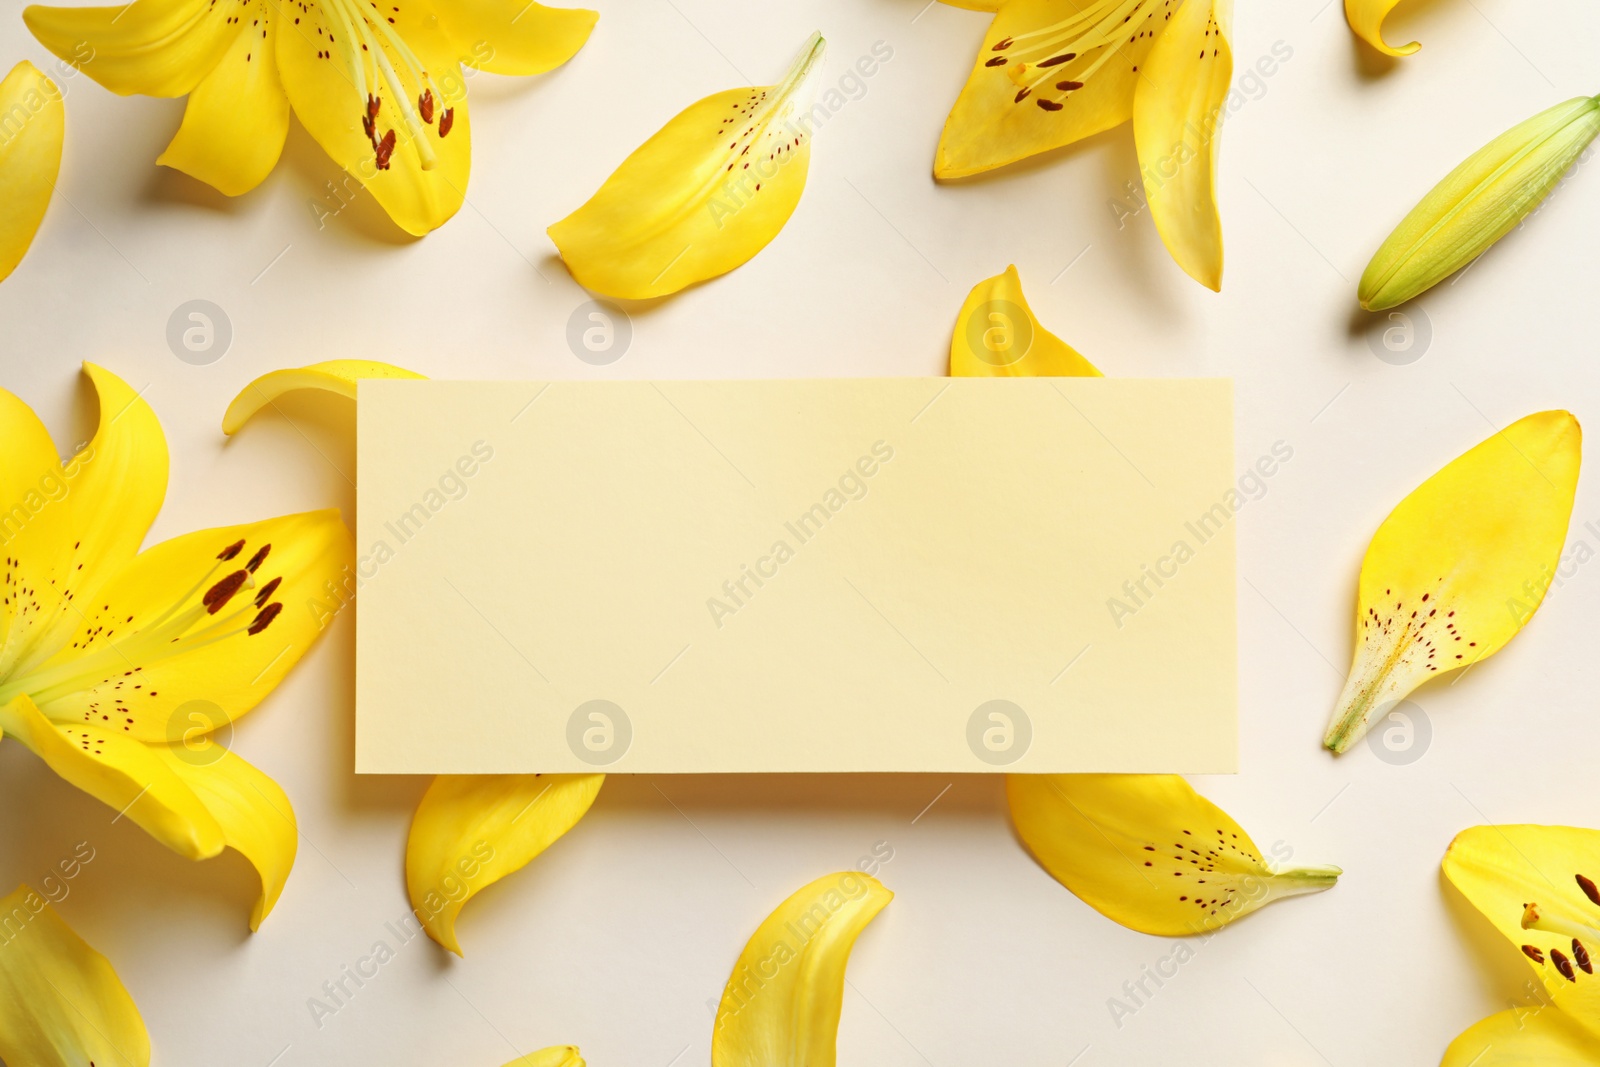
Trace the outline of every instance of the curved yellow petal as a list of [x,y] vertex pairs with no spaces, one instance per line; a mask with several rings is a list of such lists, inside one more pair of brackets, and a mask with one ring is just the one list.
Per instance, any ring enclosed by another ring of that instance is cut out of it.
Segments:
[[604,774],[524,775],[441,775],[435,778],[415,811],[407,843],[406,879],[413,910],[431,938],[451,952],[462,955],[454,925],[465,903],[486,887],[523,868],[584,817],[604,782]]
[[1371,722],[1431,677],[1472,665],[1498,650],[1526,624],[1543,599],[1563,549],[1581,461],[1581,431],[1577,420],[1567,411],[1547,411],[1525,417],[1452,461],[1410,494],[1389,514],[1369,545],[1360,574],[1353,662],[1323,743],[1340,753],[1365,734]]
[[967,82],[947,118],[936,153],[934,175],[943,180],[982,172],[1082,139],[1125,122],[1132,116],[1134,90],[1142,66],[1177,0],[1011,0],[1001,6],[984,39]]
[[1216,172],[1224,106],[1232,81],[1233,59],[1231,47],[1232,0],[1188,0],[1175,13],[1149,53],[1134,96],[1133,122],[1144,191],[1156,227],[1174,260],[1194,279],[1214,291],[1220,291],[1223,271],[1222,227],[1216,200]]
[[1069,774],[1065,775],[1008,775],[1007,792],[1012,820],[1022,841],[1051,875],[1098,912],[1131,929],[1158,936],[1185,937],[1214,930],[1283,897],[1321,891],[1334,886],[1341,870],[1329,866],[1274,869],[1242,828],[1229,815],[1197,793],[1178,775]]
[[810,109],[826,46],[819,35],[812,36],[783,80],[775,86],[734,89],[708,96],[682,111],[629,156],[581,208],[547,229],[573,277],[587,289],[617,298],[640,299],[663,296],[734,269],[749,260],[776,237],[797,206],[807,179],[811,137]]
[[99,587],[133,558],[163,502],[168,474],[168,451],[159,421],[141,395],[116,376],[92,364],[84,364],[99,398],[99,424],[93,439],[69,461],[26,472],[25,482],[33,487],[19,499],[0,502],[7,510],[0,518],[0,539],[4,544],[0,577],[20,593],[0,599],[0,683],[27,672],[65,645],[81,620],[80,603],[89,603]]
[[189,94],[213,68],[245,27],[234,20],[238,2],[218,3],[214,0],[136,0],[129,4],[98,7],[56,7],[33,5],[22,11],[27,28],[50,51],[115,93],[173,97]]
[[1005,0],[941,0],[948,6],[977,11],[988,12],[997,12]]
[[1578,97],[1545,110],[1505,132],[1459,165],[1420,201],[1373,255],[1358,284],[1358,299],[1366,310],[1381,311],[1400,305],[1454,274],[1523,222],[1549,194],[1600,133],[1600,98]]
[[950,376],[1102,376],[1100,371],[1069,345],[1045,329],[1034,316],[1022,291],[1019,275],[1013,264],[1003,273],[978,283],[969,293],[959,313],[951,343],[949,369]]
[[216,856],[226,844],[223,830],[193,790],[151,748],[119,731],[86,724],[62,725],[51,723],[24,694],[0,707],[0,734],[20,741],[66,781],[104,803],[186,858],[197,860]]
[[1501,1012],[1483,1019],[1455,1038],[1447,1048],[1439,1067],[1600,1067],[1600,1041],[1564,1012],[1533,1005]]
[[24,884],[0,902],[3,938],[0,942],[0,1060],[21,1067],[148,1067],[151,1052],[148,1035],[137,1007],[110,963],[62,921],[44,897]]
[[711,1057],[712,1067],[834,1067],[846,965],[856,937],[894,896],[873,877],[854,871],[845,871],[821,877],[790,896],[759,926],[742,951],[726,985],[716,1015]]
[[[297,822],[287,795],[272,778],[206,736],[196,736],[172,745],[148,746],[194,793],[220,826],[226,846],[240,852],[255,867],[262,884],[261,894],[251,911],[250,929],[255,932],[280,897],[297,853]],[[198,715],[195,729],[203,729],[206,719]]]
[[586,1067],[586,1062],[581,1056],[576,1046],[553,1046],[529,1054],[504,1065],[504,1067]]
[[[296,21],[281,26],[275,41],[279,72],[296,116],[332,159],[360,182],[400,228],[413,235],[422,236],[449,220],[463,205],[470,172],[470,134],[465,83],[452,45],[428,5],[392,5],[393,17],[379,17],[376,5],[319,3],[295,7]],[[369,101],[377,101],[375,116],[369,113]],[[360,15],[359,25],[348,15]]]
[[1387,16],[1401,0],[1345,0],[1345,13],[1348,25],[1355,34],[1372,47],[1385,54],[1394,57],[1410,56],[1421,48],[1420,43],[1415,41],[1399,47],[1390,46],[1382,36],[1382,25]]
[[156,162],[185,173],[232,197],[254,189],[277,166],[287,135],[290,109],[275,60],[275,36],[279,31],[276,5],[257,0],[239,16],[246,28],[235,36],[227,53],[189,95],[180,129]]
[[6,116],[0,143],[0,203],[7,205],[0,217],[0,282],[11,274],[27,252],[48,209],[59,171],[64,134],[64,103],[59,88],[30,62],[22,61],[0,83],[0,115]]
[[599,16],[593,10],[551,7],[521,0],[452,0],[437,6],[440,21],[462,64],[492,73],[507,75],[539,75],[566,63],[585,45]]
[[420,379],[427,377],[388,363],[360,360],[332,360],[303,367],[278,370],[258,377],[238,393],[224,413],[223,433],[231,435],[260,410],[287,392],[304,389],[329,392],[355,400],[358,382],[365,378]]
[[1600,911],[1600,831],[1562,826],[1507,825],[1472,827],[1455,837],[1441,864],[1447,879],[1521,952],[1557,1006],[1587,1030],[1593,1048],[1600,1035]]

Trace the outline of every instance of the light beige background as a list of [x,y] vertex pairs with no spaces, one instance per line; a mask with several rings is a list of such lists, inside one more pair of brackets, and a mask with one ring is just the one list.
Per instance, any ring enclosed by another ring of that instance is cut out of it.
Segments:
[[[301,857],[278,909],[258,936],[244,933],[254,876],[237,856],[190,865],[48,774],[21,746],[0,745],[0,881],[34,879],[86,838],[98,851],[60,910],[116,964],[142,1006],[163,1065],[495,1067],[537,1044],[577,1041],[598,1067],[705,1064],[715,997],[749,931],[796,885],[892,846],[880,876],[898,895],[853,952],[840,1036],[840,1063],[905,1067],[1222,1064],[1256,1067],[1431,1065],[1455,1033],[1523,994],[1524,963],[1439,883],[1437,861],[1455,831],[1482,820],[1600,823],[1589,757],[1600,749],[1595,634],[1600,628],[1600,569],[1572,569],[1521,639],[1461,680],[1417,695],[1434,728],[1431,748],[1409,767],[1383,763],[1365,746],[1336,761],[1316,747],[1349,656],[1356,571],[1368,536],[1403,493],[1498,424],[1555,405],[1600,426],[1593,306],[1600,263],[1600,173],[1586,164],[1531,224],[1425,303],[1433,340],[1409,366],[1379,362],[1353,309],[1354,280],[1385,233],[1432,182],[1493,135],[1551,103],[1600,88],[1600,11],[1577,0],[1416,0],[1392,32],[1425,50],[1386,74],[1364,68],[1333,4],[1312,0],[1239,3],[1236,40],[1241,72],[1283,41],[1293,57],[1256,81],[1225,132],[1220,184],[1230,257],[1225,293],[1204,293],[1174,269],[1143,216],[1120,227],[1110,205],[1137,174],[1127,129],[984,180],[937,188],[927,177],[939,128],[974,56],[985,17],[916,0],[834,0],[761,6],[724,0],[597,0],[604,16],[588,50],[540,81],[475,80],[473,206],[423,243],[397,243],[363,198],[318,230],[311,207],[335,172],[300,132],[265,188],[231,203],[149,165],[178,125],[180,103],[116,98],[81,79],[68,84],[68,154],[61,191],[32,255],[0,289],[0,379],[40,409],[66,448],[91,425],[72,362],[95,357],[147,390],[174,444],[173,489],[155,535],[353,499],[352,413],[336,403],[293,403],[224,446],[216,425],[232,392],[267,368],[339,355],[385,357],[433,375],[515,379],[941,374],[954,315],[970,284],[1016,261],[1040,317],[1113,375],[1235,376],[1240,467],[1285,440],[1296,455],[1240,515],[1241,775],[1196,780],[1263,843],[1348,870],[1332,893],[1277,904],[1214,937],[1120,1030],[1106,1002],[1175,948],[1104,921],[1042,874],[1008,833],[998,777],[614,779],[581,826],[535,865],[468,906],[461,964],[416,941],[319,1031],[305,1002],[406,912],[399,854],[423,778],[355,778],[352,768],[352,627],[344,620],[270,701],[240,724],[233,746],[284,783],[302,820]],[[895,56],[817,138],[810,187],[783,236],[740,272],[639,315],[624,359],[596,370],[566,349],[565,324],[584,297],[552,261],[542,227],[575,207],[631,148],[694,97],[777,73],[816,27],[830,37],[832,78],[882,39]],[[178,362],[163,339],[172,310],[197,297],[225,306],[237,335],[226,357],[206,368]],[[0,54],[48,62],[8,2],[0,19]],[[1600,489],[1583,477],[1572,536],[1599,548]]]

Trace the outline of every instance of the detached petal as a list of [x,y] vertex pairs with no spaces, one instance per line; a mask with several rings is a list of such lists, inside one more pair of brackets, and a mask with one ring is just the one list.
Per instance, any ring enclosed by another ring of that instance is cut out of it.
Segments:
[[758,928],[744,948],[725,987],[716,1016],[711,1055],[712,1067],[835,1067],[836,1044],[847,961],[857,936],[894,896],[874,878],[853,870],[822,877],[791,895]]
[[192,735],[192,714],[201,714],[216,730],[253,709],[306,653],[353,594],[353,541],[337,510],[331,509],[184,534],[146,550],[80,608],[69,645],[42,667],[8,683],[26,691],[49,718],[58,723],[87,723],[146,742],[173,743]]
[[535,2],[523,3],[519,0],[451,0],[436,7],[445,33],[453,44],[461,64],[502,75],[539,75],[564,64],[584,46],[599,16],[592,10],[549,7]]
[[192,860],[207,859],[221,852],[226,843],[221,827],[189,785],[150,748],[120,731],[89,725],[56,725],[44,717],[27,696],[19,696],[0,708],[0,734],[20,741],[66,781],[104,803],[139,826],[175,852]]
[[413,909],[431,938],[450,951],[462,956],[454,925],[465,903],[485,888],[524,867],[569,830],[587,813],[605,780],[602,774],[442,775],[436,777],[419,804],[412,823],[406,853],[407,886]]
[[1564,1011],[1545,1010],[1542,1004],[1499,1012],[1475,1024],[1452,1041],[1439,1067],[1600,1067],[1600,1041]]
[[214,0],[135,0],[130,4],[99,7],[68,7],[30,6],[23,11],[24,22],[40,43],[64,61],[76,67],[107,88],[121,95],[141,94],[164,97],[182,96],[192,91],[220,60],[234,38],[247,28],[247,23],[235,20],[239,5],[235,2],[218,3]]
[[221,60],[190,94],[180,129],[156,163],[184,172],[232,197],[254,189],[277,165],[287,136],[290,106],[277,71],[275,36],[279,31],[276,5],[258,0],[239,17],[244,25]]
[[946,5],[964,9],[987,12],[997,12],[1005,0],[942,0]]
[[949,372],[953,376],[1101,376],[1101,372],[1069,345],[1045,329],[1036,319],[1023,294],[1017,269],[1012,264],[1000,275],[981,281],[970,291],[960,311],[952,339]]
[[[1557,1006],[1588,1033],[1591,1050],[1600,1048],[1600,979],[1592,953],[1600,957],[1600,841],[1600,831],[1560,826],[1509,825],[1473,827],[1456,836],[1441,863],[1445,876],[1521,953]],[[1546,1039],[1559,1042],[1567,1039],[1556,1029]]]
[[1371,722],[1429,678],[1469,666],[1499,650],[1528,622],[1544,597],[1564,547],[1581,461],[1581,431],[1576,419],[1567,411],[1547,411],[1525,417],[1449,463],[1401,502],[1378,529],[1366,553],[1360,574],[1353,662],[1323,744],[1334,752],[1343,752],[1365,734]]
[[25,885],[0,901],[0,915],[5,917],[5,941],[0,956],[0,1060],[18,1067],[149,1067],[150,1040],[137,1008],[109,962],[61,920],[43,897]]
[[[332,159],[360,182],[403,230],[419,237],[447,222],[463,204],[470,171],[470,134],[465,83],[452,46],[429,7],[395,6],[392,18],[379,17],[375,5],[355,4],[340,8],[319,3],[294,8],[299,22],[283,26],[275,38],[279,72],[296,116]],[[380,52],[399,84],[397,93],[373,61]],[[368,20],[366,30],[351,29],[348,12]],[[365,33],[370,45],[363,51],[352,33]],[[427,72],[437,93],[420,79]],[[377,101],[376,115],[369,113],[370,101]],[[396,38],[412,58],[395,46]]]
[[1412,299],[1467,265],[1522,222],[1542,202],[1600,132],[1600,98],[1577,98],[1547,109],[1501,135],[1463,162],[1425,196],[1380,247],[1363,273],[1357,293],[1362,307],[1372,311],[1386,310]]
[[0,282],[10,275],[27,252],[44,217],[53,194],[61,160],[64,131],[64,104],[59,88],[28,61],[22,61],[0,83],[0,115],[6,116],[4,138],[0,140],[0,201],[7,206],[0,218]]
[[1175,13],[1149,53],[1135,93],[1133,121],[1144,189],[1156,227],[1173,258],[1192,278],[1216,292],[1221,288],[1223,265],[1222,227],[1216,200],[1216,172],[1224,105],[1229,92],[1233,67],[1231,44],[1232,0],[1188,0]]
[[[263,890],[252,910],[250,929],[255,932],[281,895],[297,853],[297,822],[287,795],[269,776],[207,737],[200,736],[171,745],[153,745],[149,748],[193,791],[220,826],[226,846],[239,851],[256,868]],[[196,729],[204,727],[203,715],[196,720]]]
[[1001,5],[983,41],[966,84],[947,118],[936,154],[934,177],[945,180],[975,174],[1071,143],[1129,120],[1138,75],[1176,0],[1141,0],[1132,10],[1116,0],[1089,0],[1065,5],[1058,0],[1011,0]]
[[304,389],[329,392],[355,400],[357,391],[357,381],[366,378],[422,379],[426,376],[386,363],[361,360],[333,360],[298,368],[273,371],[254,380],[233,399],[224,415],[223,432],[232,435],[257,412],[287,392]]
[[555,1046],[535,1052],[504,1065],[504,1067],[586,1067],[586,1062],[581,1056],[576,1046]]
[[642,299],[666,295],[727,272],[745,263],[776,237],[797,206],[806,182],[812,133],[809,110],[822,67],[824,40],[813,34],[784,80],[775,86],[734,89],[707,97],[681,112],[626,159],[585,205],[547,230],[573,277],[587,289],[617,298]]
[[1353,32],[1370,46],[1387,55],[1397,57],[1411,55],[1420,49],[1420,43],[1415,41],[1397,48],[1386,43],[1381,32],[1383,22],[1400,0],[1345,0],[1345,11],[1347,22]]
[[1068,774],[1064,775],[1008,775],[1007,790],[1012,820],[1025,845],[1052,876],[1100,913],[1131,929],[1158,936],[1186,937],[1210,932],[1280,898],[1331,889],[1341,872],[1336,866],[1273,870],[1249,836],[1230,816],[1196,792],[1178,775]]

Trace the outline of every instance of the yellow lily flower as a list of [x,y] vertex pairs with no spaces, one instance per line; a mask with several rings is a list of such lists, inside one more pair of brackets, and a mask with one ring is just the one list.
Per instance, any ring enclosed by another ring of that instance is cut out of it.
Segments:
[[707,97],[687,107],[632,153],[581,208],[547,229],[577,283],[593,291],[616,298],[643,299],[663,296],[737,268],[756,254],[776,236],[796,208],[806,183],[812,135],[810,109],[822,66],[826,43],[813,33],[784,78],[777,85],[731,89]]
[[894,895],[864,872],[848,871],[825,876],[796,891],[762,922],[742,951],[727,983],[716,1014],[711,1060],[713,1067],[834,1067],[847,959],[857,937]]
[[1004,273],[977,283],[969,293],[959,313],[951,344],[949,366],[950,376],[1101,376],[1101,372],[1069,345],[1044,328],[1035,317],[1022,292],[1020,278],[1014,265],[1009,265]]
[[519,1058],[504,1065],[504,1067],[586,1067],[586,1062],[581,1056],[576,1046],[553,1046]]
[[1382,34],[1382,23],[1401,0],[1345,0],[1344,8],[1348,25],[1355,34],[1373,48],[1386,55],[1393,57],[1401,57],[1413,54],[1422,46],[1416,41],[1397,47],[1388,44]]
[[1007,775],[1007,792],[1012,821],[1025,845],[1052,876],[1101,914],[1131,929],[1158,936],[1183,937],[1207,933],[1281,898],[1331,889],[1342,872],[1337,867],[1321,866],[1278,869],[1269,864],[1251,838],[1228,814],[1194,791],[1181,776],[1106,774],[1027,775]]
[[1513,825],[1472,827],[1456,837],[1441,863],[1447,879],[1517,948],[1543,988],[1537,1004],[1503,1011],[1480,1021],[1457,1037],[1446,1050],[1441,1067],[1558,1067],[1562,1065],[1600,1066],[1600,982],[1591,953],[1600,948],[1600,831],[1558,826]]
[[1398,306],[1428,290],[1476,259],[1535,211],[1600,133],[1600,98],[1578,97],[1541,112],[1501,135],[1460,164],[1425,196],[1376,251],[1359,282],[1358,299],[1365,310],[1381,311]]
[[462,65],[501,74],[537,74],[561,65],[583,46],[598,16],[593,11],[550,8],[520,0],[426,0],[380,7],[355,0],[308,0],[286,5],[277,0],[137,0],[125,6],[82,8],[30,6],[24,20],[43,45],[119,95],[189,96],[181,128],[157,162],[182,171],[233,197],[255,188],[276,166],[286,139],[290,110],[336,162],[367,188],[398,225],[415,236],[427,233],[452,217],[464,201],[470,167],[470,134]]
[[[413,911],[431,939],[456,955],[463,955],[454,926],[466,903],[484,889],[528,864],[585,816],[604,783],[604,774],[505,775],[441,775],[435,778],[414,813],[406,850],[406,880]],[[289,391],[307,389],[355,399],[359,380],[375,378],[421,379],[425,376],[383,362],[336,359],[306,367],[273,371],[248,384],[229,405],[223,421],[224,433],[234,434],[251,416]]]
[[0,936],[0,1060],[18,1067],[149,1067],[150,1040],[138,1009],[109,962],[76,934],[55,912],[47,900],[28,886],[22,886],[0,901],[4,926]]
[[1220,289],[1223,264],[1221,229],[1215,197],[1215,174],[1223,107],[1232,78],[1231,0],[1009,0],[999,5],[968,80],[947,119],[936,154],[934,177],[947,180],[976,174],[1071,143],[1132,120],[1145,193],[1157,229],[1173,257],[1190,276],[1213,290]]
[[305,607],[347,572],[352,562],[350,535],[335,511],[309,513],[190,533],[139,551],[166,492],[168,456],[164,435],[150,406],[122,380],[93,365],[85,365],[101,401],[99,427],[89,444],[64,464],[58,460],[48,432],[21,400],[0,389],[0,557],[0,734],[21,741],[62,778],[107,804],[181,855],[202,860],[232,846],[257,868],[263,887],[250,921],[253,930],[273,907],[293,863],[298,833],[288,799],[272,780],[210,737],[266,697],[322,632],[322,621]]
[[10,275],[27,252],[48,208],[59,170],[64,134],[64,103],[59,88],[30,62],[22,61],[0,83],[0,114],[7,118],[0,130],[0,202],[7,206],[0,215],[0,282]]
[[1409,495],[1387,516],[1370,543],[1360,573],[1353,662],[1323,744],[1340,754],[1366,733],[1370,723],[1430,678],[1473,665],[1503,647],[1533,617],[1552,579],[1565,542],[1581,460],[1581,431],[1576,419],[1567,411],[1547,411],[1525,417],[1453,460]]

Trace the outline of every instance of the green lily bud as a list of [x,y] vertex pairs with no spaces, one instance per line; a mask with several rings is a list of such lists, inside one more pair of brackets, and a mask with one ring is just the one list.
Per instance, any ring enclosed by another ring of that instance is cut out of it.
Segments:
[[1543,111],[1503,134],[1463,162],[1427,194],[1380,247],[1361,277],[1358,293],[1362,307],[1372,312],[1393,308],[1421,294],[1472,261],[1519,224],[1545,198],[1600,131],[1600,98],[1579,97]]

